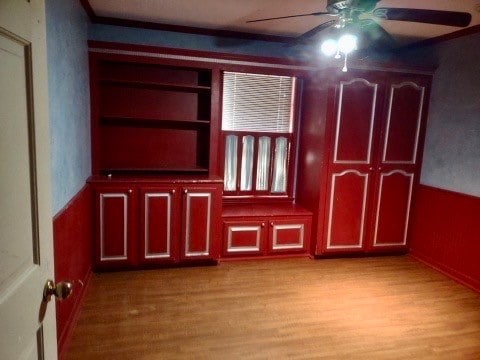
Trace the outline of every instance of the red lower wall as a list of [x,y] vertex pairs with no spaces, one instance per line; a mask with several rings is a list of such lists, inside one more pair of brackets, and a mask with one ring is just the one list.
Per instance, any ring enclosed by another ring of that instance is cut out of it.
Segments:
[[480,198],[422,185],[417,190],[411,221],[410,244],[410,255],[445,273],[460,282],[480,292]]
[[[74,290],[71,297],[63,301],[56,301],[56,307],[57,337],[59,358],[63,358],[64,352],[68,344],[74,324],[78,315],[87,284],[90,278],[92,267],[92,240],[91,191],[89,186],[85,185],[53,219],[55,275],[56,281],[69,280],[74,282]],[[83,287],[76,280],[83,282]]]

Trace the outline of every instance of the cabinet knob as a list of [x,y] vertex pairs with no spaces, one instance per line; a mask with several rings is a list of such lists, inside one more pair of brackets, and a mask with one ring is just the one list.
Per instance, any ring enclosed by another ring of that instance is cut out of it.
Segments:
[[128,192],[130,194],[132,194],[133,190],[131,189],[129,189]]
[[186,190],[185,188],[183,191],[184,194],[187,194],[188,192],[187,188]]
[[265,227],[265,223],[263,221],[261,224],[261,227]]
[[369,170],[372,171],[375,169],[372,167],[370,167]]
[[274,223],[272,222],[270,222],[270,226],[273,227],[274,225]]
[[175,192],[175,189],[172,189],[171,192],[171,194],[175,194],[176,190]]

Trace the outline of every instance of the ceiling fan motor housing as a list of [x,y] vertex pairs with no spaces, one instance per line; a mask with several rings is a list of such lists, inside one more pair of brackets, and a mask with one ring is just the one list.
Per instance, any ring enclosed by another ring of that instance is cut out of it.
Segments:
[[360,11],[363,12],[367,12],[372,11],[380,0],[327,0],[327,11],[331,14],[339,14],[347,9]]

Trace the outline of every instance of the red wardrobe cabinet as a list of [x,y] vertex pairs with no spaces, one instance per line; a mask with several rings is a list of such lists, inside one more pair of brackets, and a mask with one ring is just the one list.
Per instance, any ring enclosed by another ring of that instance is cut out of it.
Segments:
[[385,251],[389,252],[406,251],[407,237],[410,211],[414,190],[414,185],[418,183],[425,125],[430,77],[410,74],[360,73],[352,72],[337,79],[332,95],[327,129],[330,144],[327,163],[326,197],[325,201],[322,240],[317,243],[316,254]]
[[223,248],[222,257],[227,258],[295,254],[308,254],[310,241],[311,213],[298,206],[290,204],[251,205],[229,204],[223,206]]
[[[154,182],[140,182],[137,178],[136,182],[115,184],[115,180],[96,178],[92,180],[96,205],[95,263],[97,269],[130,268],[143,265],[159,265],[172,263],[198,261],[216,261],[219,257],[221,213],[221,180],[207,180],[203,183],[183,182],[173,182],[160,185],[158,179]],[[113,184],[107,184],[110,180]]]

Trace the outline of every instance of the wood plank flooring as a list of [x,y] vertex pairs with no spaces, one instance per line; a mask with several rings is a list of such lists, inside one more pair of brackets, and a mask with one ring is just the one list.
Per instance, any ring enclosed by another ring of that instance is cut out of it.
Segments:
[[67,354],[68,359],[354,359],[480,359],[480,294],[462,286],[407,256],[367,258],[310,260],[303,258],[222,263],[218,266],[95,274],[91,281],[82,311]]

